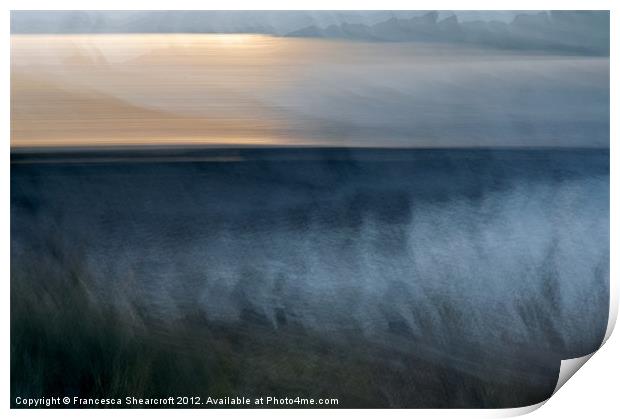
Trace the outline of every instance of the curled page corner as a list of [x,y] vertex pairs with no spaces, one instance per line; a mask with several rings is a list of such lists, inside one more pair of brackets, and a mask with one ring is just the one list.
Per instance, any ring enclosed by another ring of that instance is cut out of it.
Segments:
[[[528,414],[543,406],[587,361],[594,355],[596,351],[581,357],[562,360],[561,361],[560,369],[556,386],[550,397],[538,403],[531,405],[517,408],[505,409],[500,411],[498,417],[515,417]],[[605,342],[608,336],[606,334],[606,338],[603,343]]]
[[563,360],[561,361],[560,370],[557,383],[552,395],[556,393],[582,366],[594,355],[596,351],[587,355],[580,357]]
[[579,357],[561,360],[560,369],[556,386],[550,397],[538,403],[531,405],[517,408],[503,409],[499,411],[497,417],[515,417],[528,414],[536,410],[544,405],[594,354],[600,350],[610,337],[615,327],[617,318],[618,308],[618,300],[612,292],[612,298],[606,332],[600,347],[595,351],[589,354]]
[[579,357],[567,359],[561,361],[560,369],[557,383],[552,395],[553,396],[575,373],[606,343],[614,329],[616,324],[618,308],[618,303],[617,298],[612,298],[606,331],[606,332],[600,347],[595,351],[589,354]]
[[547,399],[538,403],[526,406],[520,407],[515,408],[503,409],[496,411],[499,413],[494,417],[503,417],[501,418],[516,417],[526,415],[536,410],[541,407],[546,403],[548,399]]
[[596,351],[581,357],[574,358],[563,360],[561,361],[560,370],[557,383],[552,395],[553,396],[577,371],[606,343],[614,329],[616,324],[618,308],[618,301],[612,297],[612,301],[610,305],[610,310],[606,332],[600,347]]

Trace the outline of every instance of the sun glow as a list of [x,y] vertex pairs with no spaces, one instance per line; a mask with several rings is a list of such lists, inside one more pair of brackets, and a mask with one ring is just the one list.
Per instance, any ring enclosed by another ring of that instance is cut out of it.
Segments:
[[11,40],[11,146],[19,147],[102,145],[109,146],[142,144],[270,144],[279,142],[276,132],[283,127],[257,98],[264,95],[275,85],[289,82],[292,73],[281,63],[291,58],[291,44],[270,36],[246,34],[82,34],[78,35],[12,35]]
[[262,35],[250,34],[209,34],[205,35],[206,41],[210,41],[217,42],[230,46],[259,46],[264,45],[264,39],[268,37]]

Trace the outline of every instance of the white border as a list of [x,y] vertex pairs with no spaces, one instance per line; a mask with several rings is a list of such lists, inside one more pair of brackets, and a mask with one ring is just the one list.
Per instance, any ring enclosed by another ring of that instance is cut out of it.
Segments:
[[[610,336],[618,311],[617,263],[613,257],[617,248],[618,226],[614,214],[618,213],[617,174],[615,169],[619,162],[614,143],[617,137],[617,123],[614,117],[618,108],[617,58],[618,54],[618,31],[620,11],[612,0],[540,0],[502,1],[500,6],[498,2],[477,0],[458,1],[454,0],[415,1],[395,0],[370,1],[340,0],[261,1],[241,0],[215,1],[184,0],[166,1],[92,0],[87,2],[75,0],[39,1],[29,0],[15,1],[9,0],[0,21],[5,38],[1,45],[4,62],[2,69],[2,115],[5,152],[2,156],[3,175],[0,179],[3,216],[1,222],[3,235],[1,254],[5,271],[2,284],[3,309],[2,330],[3,343],[0,350],[2,358],[2,380],[0,384],[2,412],[10,409],[9,316],[10,216],[10,141],[10,69],[8,64],[10,53],[9,31],[10,21],[9,10],[48,10],[52,9],[77,10],[193,10],[203,9],[224,10],[406,10],[544,10],[557,9],[580,10],[611,10],[611,151],[611,252],[610,265],[611,288],[610,322],[606,339]],[[539,417],[582,417],[587,414],[596,417],[613,417],[618,412],[616,388],[620,349],[617,337],[611,339],[585,366],[577,379],[572,380],[547,402],[548,406],[533,414]],[[300,409],[293,412],[285,410],[197,410],[172,411],[163,409],[141,410],[87,411],[88,416],[106,416],[110,414],[122,417],[137,414],[145,414],[168,419],[171,415],[235,417],[250,415],[258,417],[309,417],[331,414],[360,417],[374,417],[378,414],[392,416],[445,417],[460,416],[483,417],[513,416],[537,409],[539,405],[528,408],[497,410],[343,410],[337,411]],[[11,415],[26,417],[42,414],[54,417],[82,417],[85,413],[77,410],[10,410]]]

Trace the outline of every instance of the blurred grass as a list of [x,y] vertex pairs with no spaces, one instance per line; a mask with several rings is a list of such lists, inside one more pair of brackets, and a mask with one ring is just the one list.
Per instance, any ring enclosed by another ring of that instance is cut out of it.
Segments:
[[11,290],[11,397],[73,396],[106,398],[190,396],[211,397],[240,396],[339,397],[339,407],[513,407],[535,403],[546,397],[554,384],[521,379],[488,381],[441,364],[420,359],[406,347],[401,351],[369,344],[354,329],[349,335],[327,340],[290,321],[280,327],[247,321],[231,325],[210,321],[198,310],[182,319],[166,323],[149,317],[148,312],[137,310],[138,315],[121,312],[117,305],[105,305],[93,291],[88,272],[76,258],[60,275],[34,266],[29,272],[41,272],[40,276],[13,276]]

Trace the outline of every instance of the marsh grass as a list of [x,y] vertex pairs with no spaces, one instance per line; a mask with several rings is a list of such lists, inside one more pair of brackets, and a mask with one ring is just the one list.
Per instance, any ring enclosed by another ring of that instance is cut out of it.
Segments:
[[[552,390],[553,380],[543,384],[538,380],[515,376],[509,381],[478,377],[441,362],[433,362],[417,357],[413,348],[405,345],[402,350],[391,349],[365,341],[355,330],[334,340],[326,340],[292,321],[278,327],[250,321],[233,325],[212,322],[199,310],[171,323],[157,321],[144,312],[130,316],[98,300],[89,281],[89,273],[76,258],[62,274],[46,275],[44,281],[37,277],[12,277],[11,297],[11,388],[13,397],[71,396],[108,398],[189,396],[212,397],[238,396],[255,397],[271,395],[283,397],[338,397],[341,407],[512,407],[538,402]],[[59,272],[59,269],[39,270],[34,272]],[[449,302],[443,305],[448,310]]]
[[376,161],[376,150],[361,160],[301,150],[302,161],[293,161],[260,159],[261,152],[248,150],[248,161],[235,163],[14,165],[11,175],[11,387],[12,397],[70,396],[114,398],[120,397],[223,396],[338,397],[341,407],[518,407],[543,401],[554,389],[561,359],[582,356],[598,348],[605,331],[608,309],[608,153],[580,150],[511,152],[395,151],[403,161]]

